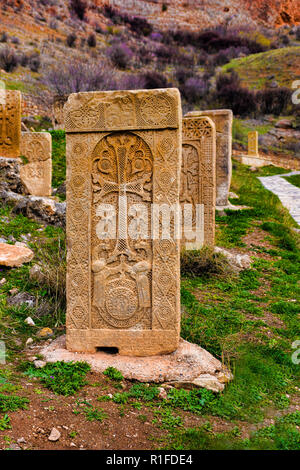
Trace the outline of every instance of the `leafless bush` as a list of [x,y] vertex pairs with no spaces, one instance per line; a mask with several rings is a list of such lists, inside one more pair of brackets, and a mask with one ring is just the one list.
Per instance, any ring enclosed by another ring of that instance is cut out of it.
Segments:
[[0,68],[4,69],[7,72],[12,72],[17,66],[19,62],[18,57],[15,52],[13,48],[6,47],[0,50]]
[[77,38],[76,34],[72,33],[71,33],[67,36],[66,40],[66,44],[67,42],[68,47],[74,47],[75,45],[76,40]]
[[91,63],[74,62],[64,66],[60,66],[53,68],[47,73],[43,82],[54,93],[58,95],[67,95],[71,93],[76,93],[82,91],[86,91],[107,90],[116,89],[115,71],[102,63],[97,64]]

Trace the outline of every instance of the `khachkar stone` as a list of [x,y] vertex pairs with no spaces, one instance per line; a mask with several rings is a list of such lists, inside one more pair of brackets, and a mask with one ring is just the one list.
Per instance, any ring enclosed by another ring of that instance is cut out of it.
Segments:
[[120,355],[144,356],[173,352],[178,347],[180,328],[180,300],[179,296],[180,278],[180,239],[175,236],[172,223],[169,238],[144,237],[144,226],[150,227],[151,205],[179,206],[179,187],[181,163],[181,109],[179,92],[175,89],[151,90],[79,93],[70,96],[64,110],[67,140],[67,215],[68,258],[67,267],[67,349],[80,352],[95,352],[97,348],[118,348]]
[[[215,231],[216,171],[216,132],[214,123],[209,117],[187,117],[183,119],[183,128],[182,133],[183,143],[180,200],[183,214],[187,204],[192,204],[192,236],[189,240],[183,239],[182,244],[187,249],[199,249],[204,245],[214,246],[215,238]],[[194,237],[196,234],[196,241]]]
[[20,177],[22,182],[25,186],[30,194],[36,196],[42,196],[46,197],[51,195],[52,167],[52,161],[51,157],[52,147],[52,141],[51,134],[46,132],[28,132],[22,133],[21,140],[21,153],[26,163],[20,168]]
[[223,109],[219,110],[214,110],[194,111],[187,113],[185,117],[195,117],[206,116],[211,118],[215,125],[216,129],[216,206],[226,206],[229,204],[228,197],[232,173],[232,163],[231,159],[232,153],[232,130],[233,114],[231,110],[226,110]]
[[21,122],[21,92],[14,90],[8,90],[0,89],[0,157],[16,158],[20,157]]
[[55,128],[59,129],[63,129],[64,127],[64,118],[63,111],[64,105],[68,99],[68,95],[55,95],[53,99],[53,112],[55,123]]
[[251,157],[259,157],[258,146],[258,132],[256,131],[252,131],[248,133],[248,156]]

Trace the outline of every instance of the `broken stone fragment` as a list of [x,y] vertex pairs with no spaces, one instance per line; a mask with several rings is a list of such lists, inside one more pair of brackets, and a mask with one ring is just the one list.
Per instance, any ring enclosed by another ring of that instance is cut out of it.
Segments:
[[228,260],[232,267],[238,270],[247,269],[251,268],[251,258],[247,255],[233,254],[227,250],[223,248],[217,247],[214,248],[215,253],[220,253],[224,255]]
[[56,428],[52,428],[51,432],[48,438],[48,440],[54,442],[59,440],[61,435],[60,430],[59,432]]
[[53,335],[53,330],[51,328],[45,327],[46,328],[42,328],[37,334],[38,337],[41,338],[48,338]]
[[28,325],[31,326],[35,326],[35,324],[31,317],[27,317],[24,322]]
[[18,245],[11,245],[4,243],[0,243],[0,265],[4,266],[13,267],[20,267],[23,263],[30,262],[34,256],[34,252],[27,247],[23,245],[22,246]]

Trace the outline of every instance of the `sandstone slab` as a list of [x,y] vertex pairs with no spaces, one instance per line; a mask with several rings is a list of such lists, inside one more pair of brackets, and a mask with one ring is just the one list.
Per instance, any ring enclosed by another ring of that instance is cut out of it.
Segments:
[[170,89],[78,93],[70,95],[64,109],[65,125],[67,137],[67,235],[68,241],[67,296],[67,347],[70,351],[83,352],[95,352],[100,347],[118,348],[120,354],[130,356],[143,356],[169,353],[177,349],[180,329],[180,240],[176,236],[174,225],[170,224],[170,235],[162,238],[162,223],[159,218],[157,238],[148,231],[151,222],[152,205],[179,208],[179,194],[182,144],[181,139],[182,118],[179,91]]
[[232,155],[232,130],[233,114],[231,110],[222,109],[218,110],[190,111],[184,117],[198,117],[205,116],[210,118],[214,122],[216,130],[216,206],[224,206],[228,204],[228,194],[230,186],[232,173],[232,163],[231,159]]
[[16,90],[10,90],[0,89],[0,156],[5,157],[14,158],[20,156],[21,122],[21,92]]
[[12,245],[4,243],[0,243],[0,265],[4,266],[13,267],[20,267],[23,263],[30,262],[34,255],[33,251],[28,248],[24,246],[20,246]]
[[47,132],[23,132],[21,139],[21,149],[22,155],[28,161],[20,168],[20,177],[29,194],[36,196],[51,196],[52,168],[51,151],[52,153],[52,141],[51,134]]
[[[185,230],[181,245],[188,249],[200,249],[203,245],[214,246],[215,236],[215,215],[216,193],[216,132],[214,122],[208,117],[185,117],[183,120],[183,144],[180,199],[184,220],[184,226],[186,230],[188,224],[191,228],[191,231]],[[192,211],[187,215],[189,208]]]
[[164,355],[159,355],[148,357],[142,357],[122,356],[119,354],[113,354],[103,351],[98,351],[94,354],[82,353],[75,353],[67,350],[65,336],[61,336],[39,351],[43,356],[45,361],[50,362],[63,361],[67,362],[74,361],[85,361],[90,364],[93,371],[98,372],[102,372],[109,367],[115,367],[122,373],[125,378],[142,382],[169,383],[175,386],[196,386],[203,387],[220,391],[224,389],[225,382],[231,380],[232,375],[220,361],[215,358],[208,352],[199,346],[180,339],[178,349],[172,353]]

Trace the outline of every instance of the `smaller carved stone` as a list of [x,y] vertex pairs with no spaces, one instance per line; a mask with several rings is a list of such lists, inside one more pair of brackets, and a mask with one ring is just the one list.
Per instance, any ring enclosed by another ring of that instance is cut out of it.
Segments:
[[5,157],[15,158],[20,156],[21,125],[21,92],[14,90],[6,90],[0,89],[0,156]]
[[40,133],[22,133],[21,144],[21,149],[22,155],[27,161],[20,170],[20,176],[23,183],[26,187],[29,193],[30,194],[36,196],[42,196],[46,197],[51,195],[52,164],[51,155],[51,133],[42,132]]
[[232,130],[233,114],[231,110],[222,109],[218,110],[193,111],[186,114],[185,117],[197,117],[206,116],[212,119],[216,128],[216,206],[228,206],[228,194],[230,186],[232,173],[232,163],[231,159],[232,153]]

